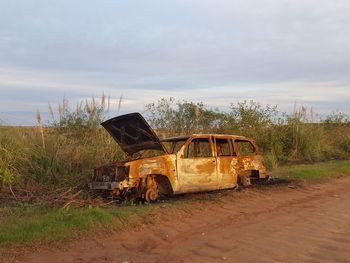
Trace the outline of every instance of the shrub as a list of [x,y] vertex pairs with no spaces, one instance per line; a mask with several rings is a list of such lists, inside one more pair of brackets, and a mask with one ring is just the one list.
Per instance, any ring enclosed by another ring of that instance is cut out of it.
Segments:
[[[312,110],[308,118],[306,107],[302,107],[299,111],[290,115],[278,111],[277,106],[263,105],[253,101],[245,101],[230,105],[230,111],[226,112],[210,108],[201,102],[197,103],[163,98],[157,102],[146,105],[146,117],[151,125],[161,137],[199,133],[214,133],[243,135],[255,139],[261,149],[269,168],[274,168],[282,161],[315,161],[330,158],[348,158],[350,154],[350,124],[348,116],[336,112],[329,116],[325,121],[315,122]],[[111,136],[98,125],[106,118],[109,107],[109,99],[103,96],[101,100],[92,99],[81,102],[73,110],[69,105],[68,100],[64,99],[57,111],[59,116],[55,116],[50,104],[51,120],[44,128],[39,113],[37,117],[39,127],[1,127],[0,138],[0,159],[1,181],[3,189],[29,186],[33,184],[38,184],[44,187],[53,188],[70,185],[85,185],[90,178],[92,167],[99,164],[125,158],[124,154]],[[11,180],[6,179],[10,173]]]

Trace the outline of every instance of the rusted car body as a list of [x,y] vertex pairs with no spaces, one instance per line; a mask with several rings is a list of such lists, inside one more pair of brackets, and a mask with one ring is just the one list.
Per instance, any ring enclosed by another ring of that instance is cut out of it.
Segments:
[[150,201],[158,199],[159,195],[167,195],[233,188],[239,185],[248,185],[254,180],[263,180],[268,178],[263,158],[256,143],[251,139],[244,136],[212,134],[195,134],[188,136],[173,137],[160,140],[155,133],[141,115],[136,112],[111,119],[101,124],[112,136],[128,156],[127,160],[112,162],[94,168],[94,174],[88,188],[112,193],[114,196],[140,198]]

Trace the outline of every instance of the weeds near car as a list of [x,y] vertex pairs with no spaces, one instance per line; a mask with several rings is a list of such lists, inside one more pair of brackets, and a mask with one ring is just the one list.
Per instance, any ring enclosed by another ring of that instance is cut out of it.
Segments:
[[316,183],[328,181],[333,178],[337,177],[350,176],[350,160],[344,160],[340,161],[332,160],[334,161],[323,162],[321,163],[307,164],[291,165],[279,167],[276,171],[272,173],[274,177],[283,178],[291,180],[304,180],[311,183]]
[[[51,119],[45,127],[42,117],[37,113],[38,127],[0,127],[0,167],[1,171],[0,182],[0,204],[16,198],[22,195],[36,195],[43,191],[39,188],[52,189],[74,186],[84,188],[91,176],[91,168],[95,165],[126,158],[124,154],[116,143],[106,131],[99,127],[99,123],[107,117],[110,101],[109,97],[103,96],[100,100],[92,99],[81,102],[72,109],[67,99],[63,100],[56,111],[49,105]],[[326,119],[315,122],[315,116],[314,112],[303,107],[290,114],[280,112],[277,107],[268,105],[264,106],[257,102],[247,101],[230,104],[230,111],[225,112],[210,108],[203,103],[180,101],[170,98],[146,105],[146,117],[160,137],[164,137],[194,133],[213,133],[245,135],[254,139],[264,155],[266,164],[270,169],[276,168],[281,161],[322,161],[330,158],[341,159],[350,157],[350,126],[349,117],[336,111]],[[300,177],[312,177],[312,172],[307,175],[301,173]],[[119,98],[118,111],[122,106],[122,102]],[[7,177],[11,174],[11,182]]]

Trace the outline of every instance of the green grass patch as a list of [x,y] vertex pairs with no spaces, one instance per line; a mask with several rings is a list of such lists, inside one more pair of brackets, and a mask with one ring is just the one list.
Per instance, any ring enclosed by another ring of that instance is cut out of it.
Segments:
[[5,245],[30,241],[41,241],[64,240],[70,230],[87,230],[99,224],[105,223],[112,220],[113,216],[106,211],[98,208],[82,209],[64,211],[57,209],[28,208],[21,213],[17,212],[17,215],[12,215],[2,218],[0,228],[0,245]]
[[113,231],[138,227],[145,224],[151,223],[155,217],[162,215],[167,211],[173,211],[180,207],[183,208],[193,200],[184,200],[165,204],[160,202],[152,204],[116,206],[106,208],[90,207],[64,210],[50,207],[42,204],[30,205],[22,203],[13,203],[11,207],[6,207],[0,208],[0,263],[2,258],[14,257],[14,253],[21,254],[34,248],[40,246],[56,246],[72,240],[88,238],[89,237],[100,236],[105,233],[107,234]]
[[335,160],[333,161],[323,162],[319,163],[296,165],[292,165],[282,166],[276,169],[271,173],[273,177],[283,178],[293,180],[304,180],[311,183],[317,183],[329,181],[332,178],[337,177],[350,176],[350,160]]
[[[144,224],[152,223],[155,217],[160,217],[174,211],[186,211],[187,207],[195,202],[220,201],[220,195],[209,193],[198,194],[192,199],[188,195],[186,199],[177,198],[179,200],[173,202],[136,205],[131,204],[115,206],[105,208],[89,207],[77,209],[69,209],[65,210],[54,208],[41,204],[30,205],[25,203],[14,203],[10,206],[0,208],[0,259],[13,254],[14,247],[29,250],[35,247],[43,245],[57,245],[65,242],[69,240],[85,238],[96,236],[116,230],[138,227]],[[343,161],[332,161],[321,163],[282,166],[277,168],[272,172],[272,176],[292,180],[304,180],[311,183],[320,182],[325,182],[334,177],[350,176],[350,160]]]
[[[77,239],[96,236],[116,230],[131,227],[136,227],[146,222],[145,217],[152,218],[154,211],[160,206],[157,204],[153,205],[133,206],[102,208],[94,207],[63,210],[55,208],[51,208],[44,205],[24,205],[22,204],[11,207],[0,208],[0,259],[5,258],[12,257],[14,253],[21,253],[39,246],[53,245],[56,246],[67,241]],[[15,248],[20,247],[19,252]]]

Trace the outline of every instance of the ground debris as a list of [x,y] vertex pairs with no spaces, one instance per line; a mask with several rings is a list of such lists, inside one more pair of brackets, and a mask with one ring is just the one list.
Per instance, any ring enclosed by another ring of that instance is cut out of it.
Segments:
[[117,202],[116,200],[108,200],[92,196],[82,189],[80,189],[76,186],[70,187],[63,187],[55,189],[46,189],[41,186],[33,186],[27,187],[24,189],[19,188],[15,189],[16,195],[16,200],[11,193],[4,192],[0,193],[0,207],[13,202],[28,203],[42,203],[50,205],[48,206],[64,209],[71,207],[77,208],[89,206],[99,207],[103,207],[111,205]]

